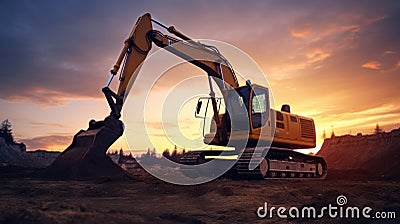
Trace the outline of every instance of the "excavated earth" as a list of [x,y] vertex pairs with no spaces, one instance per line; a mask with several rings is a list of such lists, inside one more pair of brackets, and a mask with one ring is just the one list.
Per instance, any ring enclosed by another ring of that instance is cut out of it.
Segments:
[[400,128],[391,131],[370,135],[363,135],[359,134],[354,136],[350,135],[335,137],[329,139],[325,139],[320,151],[316,154],[324,157],[328,165],[328,170],[344,170],[348,171],[350,177],[355,174],[373,178],[381,177],[385,178],[400,179]]

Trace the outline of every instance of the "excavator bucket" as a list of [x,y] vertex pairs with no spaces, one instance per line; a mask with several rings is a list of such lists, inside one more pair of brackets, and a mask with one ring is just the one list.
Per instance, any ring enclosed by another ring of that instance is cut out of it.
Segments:
[[46,175],[51,178],[85,180],[91,179],[114,178],[118,179],[128,177],[128,174],[116,164],[106,155],[106,152],[111,145],[123,134],[123,122],[112,116],[108,116],[104,121],[95,121],[93,120],[89,122],[89,128],[86,130],[81,130],[75,135],[71,144],[66,150],[59,155],[56,159],[46,170]]

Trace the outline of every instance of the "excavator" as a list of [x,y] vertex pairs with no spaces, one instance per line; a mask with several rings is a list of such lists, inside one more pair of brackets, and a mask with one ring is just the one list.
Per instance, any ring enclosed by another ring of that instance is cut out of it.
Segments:
[[[138,19],[131,33],[124,43],[123,48],[115,64],[111,70],[110,78],[102,90],[111,109],[111,113],[102,121],[90,120],[88,130],[81,130],[75,135],[71,144],[51,165],[48,170],[53,176],[80,179],[87,179],[93,177],[123,175],[122,171],[105,155],[108,148],[123,134],[124,126],[120,118],[125,98],[129,90],[129,83],[135,81],[142,65],[152,48],[153,44],[170,52],[203,70],[207,74],[210,88],[209,97],[199,98],[195,112],[195,116],[204,119],[201,113],[202,108],[211,106],[213,113],[209,133],[204,135],[204,143],[209,145],[234,147],[234,151],[229,153],[238,156],[236,164],[228,171],[242,178],[306,178],[323,179],[327,174],[327,165],[323,157],[298,153],[295,149],[315,148],[316,144],[315,125],[313,119],[291,113],[289,105],[283,105],[281,111],[270,108],[268,88],[252,83],[248,80],[245,85],[240,86],[234,70],[229,62],[216,47],[207,45],[193,40],[173,27],[167,26],[152,18],[147,12]],[[210,161],[223,154],[224,150],[194,150],[184,154],[179,162],[187,167],[200,165]],[[119,86],[116,93],[110,87],[112,80],[119,72]],[[153,22],[175,36],[170,36],[152,28]],[[216,83],[223,97],[217,98],[213,88],[212,79]],[[222,112],[220,104],[223,100],[226,109]]]

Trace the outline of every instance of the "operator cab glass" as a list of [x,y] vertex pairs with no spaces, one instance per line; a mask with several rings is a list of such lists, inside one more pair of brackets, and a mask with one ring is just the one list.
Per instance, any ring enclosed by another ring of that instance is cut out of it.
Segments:
[[267,89],[261,88],[257,86],[253,88],[252,101],[251,115],[252,119],[252,125],[253,129],[258,128],[264,126],[268,118],[269,107],[268,98],[269,98]]
[[250,125],[250,120],[252,129],[260,128],[265,125],[269,115],[269,100],[268,89],[255,85],[250,86],[244,86],[237,88],[234,90],[229,90],[226,104],[227,106],[229,116],[227,124],[232,124],[232,130],[240,130],[247,129]]
[[249,100],[250,92],[251,88],[247,86],[244,86],[228,91],[228,96],[226,99],[226,106],[228,115],[227,120],[228,127],[228,131],[230,129],[229,125],[232,125],[232,130],[243,130],[248,129],[249,125],[248,112],[248,107],[250,99]]
[[[195,112],[195,117],[203,119],[203,132],[204,140],[207,144],[222,145],[226,145],[228,139],[232,132],[237,131],[248,131],[253,134],[258,135],[260,134],[260,130],[265,126],[269,118],[269,113],[270,109],[268,89],[261,86],[251,84],[232,89],[226,90],[224,98],[216,98],[218,118],[223,125],[218,129],[215,119],[213,110],[211,106],[211,97],[201,97],[198,101]],[[211,118],[211,120],[208,134],[205,133],[206,121],[206,117]],[[220,130],[221,136],[216,135]],[[228,138],[224,138],[225,135]]]

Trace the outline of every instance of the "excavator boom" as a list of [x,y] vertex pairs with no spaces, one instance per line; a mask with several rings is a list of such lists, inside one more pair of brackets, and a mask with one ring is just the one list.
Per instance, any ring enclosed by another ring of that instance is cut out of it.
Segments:
[[[119,117],[122,109],[123,101],[127,91],[128,83],[136,80],[140,67],[151,49],[153,43],[160,47],[165,49],[204,70],[209,76],[224,80],[220,89],[229,89],[239,87],[238,81],[230,64],[219,51],[215,47],[202,44],[194,41],[174,28],[173,26],[168,27],[154,19],[147,13],[140,17],[137,21],[132,31],[127,39],[124,43],[124,46],[115,64],[111,70],[111,74],[109,79],[103,90],[107,100],[110,105],[113,115]],[[119,80],[120,84],[117,92],[115,94],[109,87],[110,83],[118,72],[123,63],[123,69],[120,74]],[[159,31],[152,29],[152,22],[154,22],[167,30],[171,33],[182,39],[179,39],[166,35]]]

